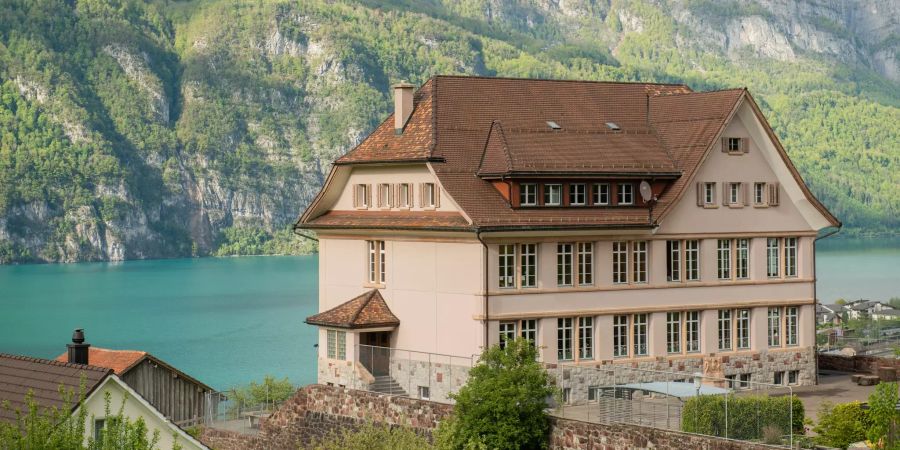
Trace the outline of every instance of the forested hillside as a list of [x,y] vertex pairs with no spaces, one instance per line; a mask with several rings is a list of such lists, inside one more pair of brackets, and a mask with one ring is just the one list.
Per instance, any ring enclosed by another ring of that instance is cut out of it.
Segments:
[[310,249],[310,244],[290,234],[289,226],[320,187],[332,159],[351,148],[390,111],[389,85],[403,79],[419,84],[432,75],[457,73],[528,77],[685,82],[697,90],[749,86],[813,191],[845,224],[850,233],[895,232],[900,222],[900,39],[898,3],[890,0],[800,0],[787,6],[781,1],[643,0],[582,1],[446,0],[283,0],[167,0],[0,0],[0,262],[106,260],[214,254],[293,253]]

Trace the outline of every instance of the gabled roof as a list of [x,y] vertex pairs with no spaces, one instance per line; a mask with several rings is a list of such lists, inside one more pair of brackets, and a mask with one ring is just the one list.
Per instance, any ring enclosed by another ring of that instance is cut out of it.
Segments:
[[[94,347],[94,346],[89,347],[88,362],[92,366],[112,369],[116,375],[123,375],[142,362],[146,359],[149,359],[155,363],[162,366],[208,391],[213,391],[212,388],[179,370],[167,363],[144,351],[126,350],[116,350]],[[63,353],[56,358],[56,361],[66,362],[68,357],[67,353]]]
[[331,309],[309,317],[305,320],[307,324],[340,328],[352,329],[386,327],[395,327],[400,325],[399,319],[391,311],[382,296],[379,290],[374,289]]
[[[841,225],[811,194],[746,89],[696,92],[681,84],[546,80],[459,76],[434,76],[415,93],[413,113],[401,136],[395,134],[391,116],[357,147],[336,161],[337,165],[418,161],[429,163],[443,189],[459,207],[471,230],[654,227],[684,194],[695,173],[742,102],[749,102],[805,196],[834,226]],[[636,176],[675,179],[659,196],[651,217],[645,207],[571,209],[514,209],[487,178],[546,174]],[[309,208],[296,224],[298,228],[319,228],[316,218]],[[378,219],[373,212],[365,212],[354,225],[358,227],[384,228],[377,220],[370,224],[366,218]],[[610,130],[606,122],[618,124],[619,131]],[[559,124],[559,130],[548,127],[548,120]]]
[[28,393],[32,391],[34,401],[42,408],[62,408],[65,402],[60,393],[61,388],[73,393],[75,397],[68,406],[72,409],[76,407],[83,379],[86,398],[107,378],[114,373],[111,369],[87,365],[74,364],[38,358],[0,353],[0,403],[9,402],[10,409],[0,407],[0,421],[12,422],[16,420],[15,410],[26,412],[29,406],[24,402]]

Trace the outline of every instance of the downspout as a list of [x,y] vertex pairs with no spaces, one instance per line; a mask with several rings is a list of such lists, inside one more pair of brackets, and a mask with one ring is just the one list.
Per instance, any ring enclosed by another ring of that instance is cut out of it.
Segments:
[[489,294],[488,289],[489,285],[488,274],[489,276],[488,263],[488,249],[487,245],[481,236],[482,232],[483,231],[479,230],[475,233],[477,238],[483,247],[483,321],[484,325],[483,344],[483,352],[488,349],[489,324],[488,320],[489,316],[488,304],[489,300]]
[[[813,324],[814,336],[817,325],[817,309],[819,302],[817,295],[817,284],[818,280],[817,271],[817,267],[815,255],[816,251],[816,241],[829,237],[835,234],[841,230],[841,224],[829,232],[821,236],[816,237],[813,242],[813,258],[812,258],[814,278],[813,290],[814,304]],[[816,336],[814,339],[815,369],[815,384],[818,385],[819,375],[819,352]]]

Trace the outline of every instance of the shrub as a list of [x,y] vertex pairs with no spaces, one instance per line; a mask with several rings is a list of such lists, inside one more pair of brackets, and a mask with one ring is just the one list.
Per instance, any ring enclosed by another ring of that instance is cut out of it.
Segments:
[[868,415],[860,402],[847,403],[834,405],[830,403],[823,404],[818,415],[818,424],[812,429],[817,435],[814,439],[817,444],[833,447],[845,448],[852,443],[866,440],[866,431],[870,425]]
[[[765,395],[749,395],[739,396],[731,394],[726,396],[720,395],[705,395],[691,398],[685,401],[682,413],[682,431],[701,434],[747,440],[759,440],[764,438],[764,428],[770,427],[784,434],[791,430],[795,433],[803,433],[804,410],[802,403],[798,398],[785,396],[772,397]],[[727,401],[727,418],[726,415],[726,399]]]
[[296,390],[287,377],[277,381],[272,375],[266,375],[262,383],[252,382],[248,386],[232,388],[227,394],[230,404],[228,412],[232,417],[237,417],[241,411],[251,409],[267,409],[271,406],[277,405],[291,397]]
[[440,425],[436,438],[439,448],[452,449],[471,449],[486,448],[495,449],[546,448],[550,422],[544,411],[547,399],[553,395],[554,390],[550,385],[549,376],[537,361],[537,350],[526,340],[518,339],[506,342],[505,349],[496,344],[482,354],[477,365],[471,369],[468,383],[456,394],[450,396],[456,400],[453,416]]
[[869,409],[867,413],[869,420],[869,426],[866,435],[869,441],[879,443],[880,448],[897,448],[897,441],[893,425],[897,422],[900,417],[896,409],[898,402],[898,390],[897,383],[891,382],[882,382],[877,385],[875,390],[870,395],[868,401],[869,405]]
[[345,429],[340,433],[331,435],[314,446],[314,450],[420,450],[432,448],[430,444],[426,438],[417,434],[411,429],[407,427],[390,427],[386,425],[375,425],[371,423],[367,423],[357,430]]

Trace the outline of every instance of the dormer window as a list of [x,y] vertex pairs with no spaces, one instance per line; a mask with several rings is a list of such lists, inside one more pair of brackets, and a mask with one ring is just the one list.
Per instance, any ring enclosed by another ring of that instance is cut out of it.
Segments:
[[533,206],[537,204],[537,184],[533,183],[521,183],[520,186],[520,206]]
[[634,202],[634,188],[633,184],[627,183],[619,183],[618,188],[617,203],[620,205],[632,205]]
[[404,183],[399,185],[398,206],[400,208],[410,208],[412,201],[410,194],[411,192],[410,183]]
[[574,183],[569,185],[569,204],[573,206],[582,206],[586,204],[586,185],[582,183]]
[[424,183],[423,187],[422,198],[422,204],[423,208],[436,208],[437,204],[437,197],[436,188],[434,183]]
[[592,203],[595,205],[609,205],[610,201],[610,185],[606,183],[593,184],[592,197]]
[[384,183],[378,185],[378,204],[379,208],[390,209],[393,205],[393,192],[392,185]]
[[562,201],[561,196],[561,184],[544,184],[544,206],[557,206],[561,205]]
[[365,184],[355,184],[354,201],[354,207],[360,209],[368,209],[370,202],[370,192],[369,185]]

